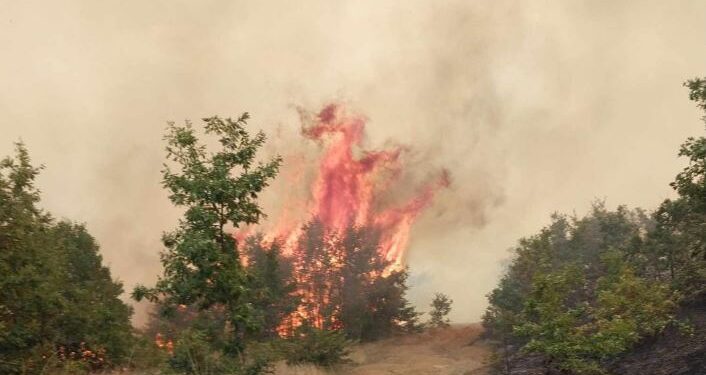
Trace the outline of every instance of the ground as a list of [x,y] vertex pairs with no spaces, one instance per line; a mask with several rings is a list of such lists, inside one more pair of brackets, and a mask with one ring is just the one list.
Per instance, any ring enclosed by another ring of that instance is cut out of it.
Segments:
[[454,326],[446,329],[430,330],[420,334],[398,337],[371,343],[359,345],[354,348],[350,357],[353,363],[345,367],[326,372],[312,367],[302,367],[294,368],[282,365],[278,366],[276,375],[317,375],[330,374],[353,375],[382,375],[393,374],[416,375],[428,374],[451,375],[483,375],[487,374],[486,362],[491,350],[479,340],[482,329],[479,324]]

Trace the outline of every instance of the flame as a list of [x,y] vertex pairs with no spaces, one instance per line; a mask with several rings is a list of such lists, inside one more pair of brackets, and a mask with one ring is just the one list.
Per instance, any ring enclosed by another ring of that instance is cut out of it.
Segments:
[[[341,105],[331,104],[324,107],[314,118],[303,125],[301,134],[308,139],[317,142],[321,149],[313,180],[309,189],[309,196],[302,200],[292,196],[275,223],[269,223],[272,229],[263,237],[266,242],[277,241],[281,244],[284,255],[293,255],[303,233],[302,228],[311,218],[316,218],[326,233],[340,233],[349,225],[373,229],[380,233],[379,252],[390,264],[380,277],[403,267],[412,227],[418,216],[430,205],[438,191],[450,185],[449,173],[444,169],[436,177],[416,189],[416,193],[402,203],[393,206],[385,205],[381,198],[388,191],[398,190],[404,166],[402,146],[383,150],[367,150],[362,147],[366,121],[365,117],[349,115]],[[283,320],[277,331],[282,336],[291,335],[295,328],[307,321],[316,327],[323,328],[322,306],[328,305],[328,297],[333,290],[310,290],[309,283],[295,270],[294,276],[299,285],[298,293],[302,303],[293,314]],[[306,167],[305,158],[294,157],[295,164],[287,166],[296,178],[288,183],[301,183],[302,170]],[[244,244],[246,238],[257,230],[252,227],[244,227],[233,235],[238,244]],[[336,329],[340,326],[335,313],[328,317],[330,328]],[[340,250],[328,245],[327,251],[335,260]],[[297,219],[292,211],[306,212],[303,218]],[[308,269],[320,265],[299,265]]]
[[155,340],[154,341],[156,346],[160,349],[166,350],[170,355],[173,355],[174,349],[174,343],[172,339],[166,339],[161,333],[157,333],[155,336]]
[[[318,143],[323,151],[319,159],[315,177],[305,206],[309,216],[318,218],[328,231],[340,231],[350,224],[378,229],[381,234],[380,252],[391,264],[390,272],[403,266],[412,226],[420,213],[430,205],[438,191],[449,186],[450,178],[448,171],[442,170],[437,177],[419,188],[417,193],[402,204],[394,207],[381,207],[379,198],[398,181],[404,166],[401,155],[404,150],[401,146],[383,150],[366,150],[362,148],[366,119],[360,116],[349,115],[341,105],[329,104],[318,113],[311,124],[305,124],[302,129],[303,136]],[[265,237],[271,240],[278,238],[282,240],[285,254],[289,254],[298,241],[305,220],[297,221],[285,211],[279,217],[273,231]],[[253,228],[244,228],[235,235],[239,240],[252,232]],[[288,202],[287,207],[301,207],[300,202]]]

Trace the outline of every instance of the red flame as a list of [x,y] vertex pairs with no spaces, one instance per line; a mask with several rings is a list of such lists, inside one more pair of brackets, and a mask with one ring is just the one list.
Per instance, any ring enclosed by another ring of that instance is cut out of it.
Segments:
[[[401,158],[402,148],[396,147],[391,149],[370,151],[361,149],[366,121],[363,117],[348,115],[340,105],[330,104],[322,109],[311,124],[304,125],[302,131],[304,136],[319,143],[323,150],[318,163],[316,175],[310,190],[311,195],[305,204],[310,217],[317,217],[328,230],[339,231],[351,224],[379,229],[381,236],[380,252],[392,263],[391,269],[402,267],[410,235],[411,228],[419,214],[431,203],[437,191],[448,186],[450,182],[448,171],[442,170],[439,176],[417,190],[417,194],[401,205],[390,207],[381,207],[380,196],[394,185],[403,170],[403,163]],[[274,232],[267,238],[280,238],[284,240],[285,253],[289,253],[298,239],[303,221],[292,220],[287,214],[280,216]],[[242,237],[250,231],[246,230],[235,236]],[[302,206],[290,203],[286,206]]]

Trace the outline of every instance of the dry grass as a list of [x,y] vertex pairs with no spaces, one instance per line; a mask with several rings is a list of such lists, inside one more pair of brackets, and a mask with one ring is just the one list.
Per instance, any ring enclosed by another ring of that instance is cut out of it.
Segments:
[[420,334],[398,337],[359,346],[354,351],[352,358],[356,365],[342,373],[354,375],[403,374],[409,375],[436,374],[458,375],[473,374],[487,374],[486,361],[490,352],[488,348],[482,343],[478,339],[482,332],[480,324],[474,324],[441,329],[430,330]]
[[[491,351],[479,338],[483,330],[479,324],[471,324],[441,329],[429,330],[419,334],[397,337],[354,347],[350,357],[352,364],[340,368],[328,370],[309,365],[291,366],[283,362],[276,364],[274,375],[385,375],[389,374],[420,375],[434,374],[445,375],[487,375],[486,361]],[[145,373],[128,373],[120,372],[109,375],[152,375]]]

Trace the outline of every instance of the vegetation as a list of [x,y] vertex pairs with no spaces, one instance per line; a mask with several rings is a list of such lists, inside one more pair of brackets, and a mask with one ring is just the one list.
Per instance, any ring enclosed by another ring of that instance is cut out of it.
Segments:
[[122,284],[113,280],[108,269],[104,267],[95,242],[83,225],[54,220],[50,215],[36,206],[41,196],[33,183],[41,168],[32,167],[25,145],[17,143],[15,157],[0,161],[0,374],[38,374],[60,368],[78,372],[109,367],[126,362],[133,338],[129,321],[132,310],[118,298],[122,291]]
[[326,330],[342,330],[348,339],[355,341],[369,341],[389,336],[398,332],[414,330],[417,326],[418,315],[405,298],[407,270],[390,270],[391,263],[384,258],[379,250],[379,234],[372,228],[350,226],[341,233],[327,229],[315,218],[303,227],[303,235],[294,253],[293,263],[298,292],[302,302],[300,314],[294,318],[294,322],[303,322],[311,326]]
[[[162,254],[163,274],[153,289],[138,285],[132,295],[138,301],[144,298],[161,305],[164,315],[171,315],[178,306],[193,306],[198,313],[216,312],[222,316],[219,327],[209,330],[220,333],[215,337],[204,332],[188,332],[179,341],[192,343],[201,350],[207,342],[228,358],[239,358],[243,353],[246,333],[257,331],[260,327],[257,313],[250,301],[252,279],[244,268],[234,239],[227,231],[226,224],[236,228],[243,224],[255,224],[264,215],[257,202],[258,195],[278,172],[281,160],[278,156],[264,164],[255,164],[256,153],[265,142],[265,135],[261,132],[252,138],[244,128],[249,117],[247,112],[237,119],[204,118],[206,134],[215,135],[220,143],[220,150],[209,154],[205,145],[200,143],[190,122],[183,126],[170,125],[166,140],[167,157],[179,168],[175,172],[168,164],[163,171],[163,185],[169,190],[172,203],[185,209],[184,217],[176,230],[163,236],[163,242],[166,249]],[[185,367],[188,361],[172,361],[173,367],[188,372],[196,371],[194,367]]]
[[311,362],[325,367],[343,362],[350,341],[373,340],[395,333],[416,330],[418,315],[405,298],[407,270],[389,271],[390,265],[379,253],[379,233],[372,229],[351,226],[340,232],[326,228],[315,218],[302,228],[303,235],[291,255],[284,256],[279,240],[266,241],[261,234],[252,235],[239,245],[229,232],[243,224],[255,224],[264,215],[257,203],[257,196],[277,173],[281,161],[278,157],[264,164],[255,165],[255,155],[266,139],[261,132],[251,138],[245,129],[247,114],[236,120],[213,118],[205,119],[205,133],[217,136],[221,146],[218,152],[209,154],[190,124],[180,127],[171,124],[166,138],[168,158],[179,168],[176,173],[167,165],[163,173],[163,181],[173,203],[186,209],[178,229],[163,236],[165,249],[162,255],[164,273],[153,289],[138,285],[132,294],[136,300],[147,299],[159,305],[159,314],[155,315],[146,333],[159,338],[159,345],[170,353],[168,362],[170,371],[187,374],[258,373],[267,370],[272,361],[284,359],[292,363]]
[[348,355],[350,342],[342,331],[332,330],[325,330],[312,327],[305,325],[298,330],[298,334],[284,341],[284,357],[289,364],[296,364],[309,363],[324,367],[331,367],[346,362],[346,356]]
[[257,333],[252,335],[259,340],[278,338],[280,325],[287,317],[294,313],[300,300],[296,296],[296,283],[293,277],[293,265],[291,259],[284,257],[281,252],[281,245],[277,240],[268,245],[266,245],[262,235],[258,234],[247,238],[244,251],[248,260],[247,269],[252,277],[250,286],[251,290],[250,302],[253,306],[260,329]]
[[[706,137],[690,138],[682,145],[679,155],[689,158],[689,163],[671,185],[678,194],[678,198],[666,201],[652,214],[620,207],[613,211],[607,210],[602,203],[596,203],[590,213],[583,218],[554,215],[551,223],[536,235],[522,239],[514,250],[516,256],[497,288],[488,295],[490,305],[483,318],[488,334],[498,343],[498,369],[503,373],[513,373],[513,364],[537,355],[541,358],[547,371],[554,369],[576,374],[601,374],[607,372],[606,365],[647,338],[660,334],[669,326],[684,325],[675,318],[682,305],[703,302],[706,280]],[[685,84],[690,90],[690,98],[706,111],[706,80],[696,79]]]
[[[327,228],[315,217],[302,227],[299,242],[285,252],[281,240],[267,240],[258,233],[237,244],[231,232],[242,225],[256,224],[264,215],[256,199],[276,175],[282,160],[278,157],[258,164],[255,156],[266,140],[262,132],[251,137],[245,128],[248,115],[236,119],[204,118],[205,134],[216,136],[221,148],[210,153],[189,122],[183,126],[170,125],[166,136],[168,164],[163,171],[163,183],[175,205],[185,209],[177,229],[163,235],[163,273],[154,287],[137,286],[132,298],[154,302],[159,309],[142,336],[134,334],[129,323],[132,310],[118,298],[124,290],[103,265],[97,244],[83,225],[56,220],[37,206],[40,194],[33,183],[41,168],[32,167],[26,148],[18,143],[15,157],[0,161],[0,374],[82,373],[119,366],[154,366],[166,374],[258,374],[267,372],[274,361],[283,360],[293,364],[308,363],[329,367],[345,363],[350,344],[421,330],[419,315],[406,299],[407,270],[395,268],[380,252],[380,234],[375,228],[350,225],[341,229]],[[547,373],[606,374],[611,364],[643,342],[677,326],[686,335],[696,332],[678,316],[687,305],[703,306],[706,294],[706,137],[687,139],[678,153],[690,161],[671,184],[678,197],[663,202],[654,213],[620,206],[611,211],[598,201],[584,217],[553,214],[550,224],[535,235],[520,240],[514,249],[515,257],[496,289],[488,295],[489,306],[483,318],[488,336],[498,344],[498,371],[510,374],[520,362],[539,361]],[[448,327],[452,299],[438,292],[432,301],[429,326]],[[706,112],[706,79],[687,81],[691,99]]]
[[447,317],[451,310],[451,306],[453,302],[448,296],[442,293],[436,293],[430,305],[432,309],[429,313],[430,317],[429,325],[433,327],[440,328],[448,327],[450,322],[451,321]]

